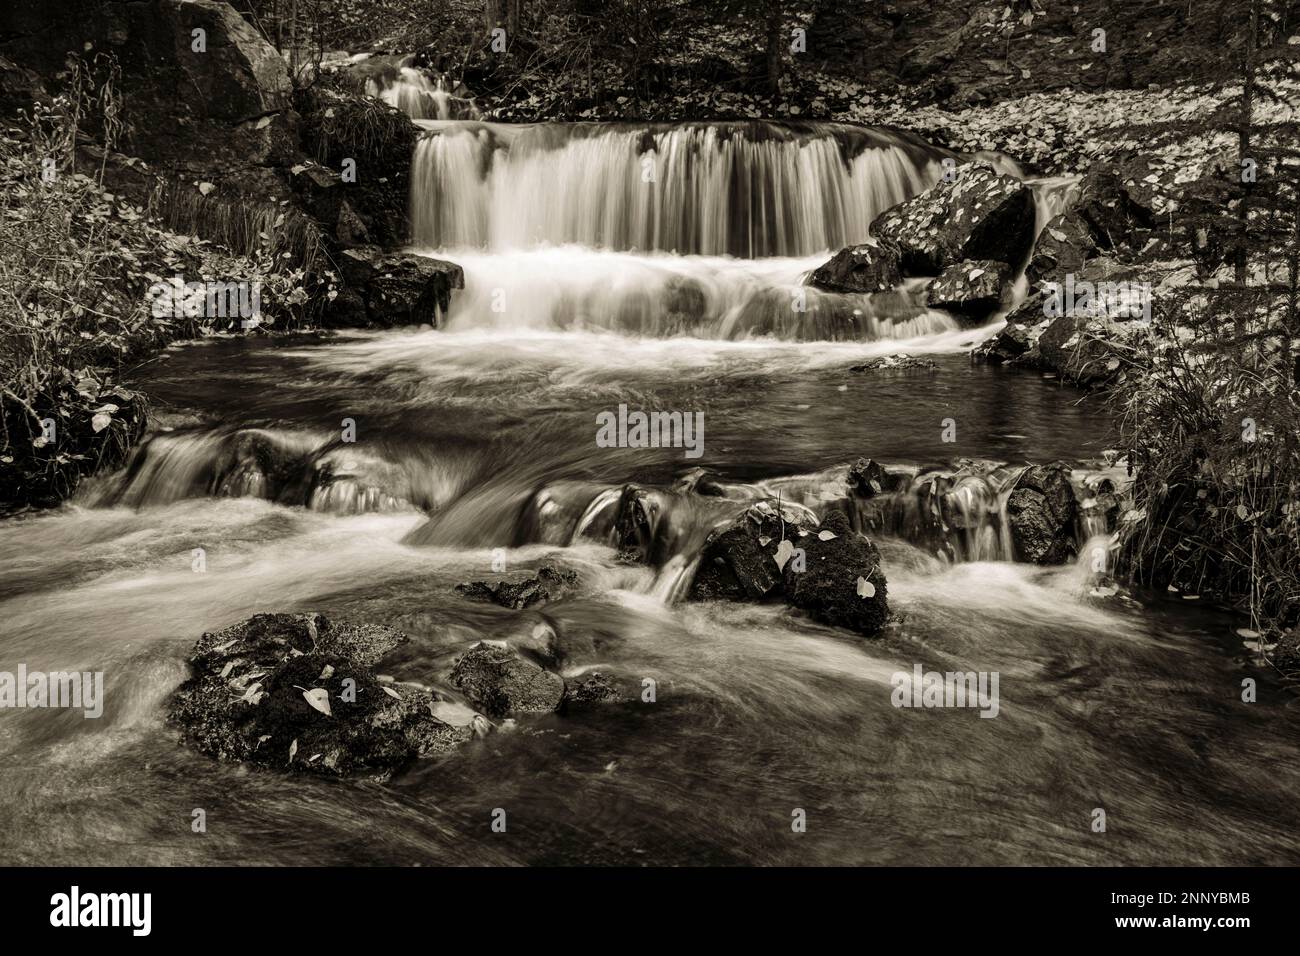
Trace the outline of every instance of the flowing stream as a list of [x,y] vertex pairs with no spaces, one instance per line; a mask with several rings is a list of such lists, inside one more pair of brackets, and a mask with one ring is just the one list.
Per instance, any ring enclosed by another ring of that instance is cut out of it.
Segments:
[[[1101,403],[1026,371],[971,365],[966,352],[999,325],[970,328],[910,295],[830,296],[809,291],[802,310],[790,306],[804,276],[840,244],[862,240],[873,215],[933,183],[938,153],[890,133],[758,124],[671,127],[503,127],[465,119],[432,121],[413,158],[412,247],[462,263],[467,278],[445,327],[271,339],[216,339],[175,347],[150,367],[142,384],[168,419],[120,472],[90,481],[64,510],[0,522],[0,669],[104,671],[104,716],[52,710],[0,712],[0,862],[32,864],[1125,864],[1300,863],[1300,750],[1288,697],[1244,657],[1232,618],[1177,598],[1095,599],[1089,562],[1047,569],[1013,562],[1001,537],[999,509],[1019,464],[1066,459],[1089,475],[1114,435]],[[637,686],[652,678],[657,696],[515,721],[445,757],[423,760],[386,783],[289,777],[219,763],[181,747],[162,717],[197,635],[266,611],[308,610],[397,626],[413,639],[392,667],[396,677],[436,681],[472,642],[554,630],[569,678],[598,669]],[[726,506],[772,494],[819,512],[843,497],[846,467],[861,455],[925,476],[962,457],[1007,463],[952,491],[968,521],[933,537],[905,520],[915,486],[898,492],[898,519],[877,534],[897,623],[874,641],[816,623],[783,606],[682,601],[701,543]],[[999,673],[1000,713],[892,707],[892,676],[924,669]],[[619,407],[704,414],[700,457],[679,448],[599,448],[594,416]],[[454,585],[493,578],[502,557],[509,577],[555,562],[579,571],[580,592],[535,611],[468,602]],[[651,564],[619,560],[611,517],[629,482],[656,502]],[[933,369],[854,370],[876,358],[904,352],[933,361]],[[700,468],[721,491],[709,497],[688,491]],[[1241,702],[1242,678],[1259,680],[1259,702]],[[507,810],[508,832],[491,832],[493,809]],[[207,811],[207,833],[191,832],[193,809]],[[806,811],[807,832],[791,831],[794,810]],[[1096,808],[1107,811],[1106,833],[1093,832]]]

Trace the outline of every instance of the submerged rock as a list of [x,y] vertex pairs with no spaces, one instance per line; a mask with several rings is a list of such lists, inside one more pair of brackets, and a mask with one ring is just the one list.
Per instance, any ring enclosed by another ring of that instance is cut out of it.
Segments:
[[467,598],[495,603],[505,607],[520,610],[559,599],[576,588],[579,575],[569,569],[544,566],[539,568],[536,575],[519,582],[501,582],[495,585],[484,582],[474,582],[457,585],[456,590]]
[[518,653],[507,645],[482,642],[476,644],[456,662],[451,673],[451,682],[488,715],[499,718],[521,713],[549,713],[558,709],[565,695],[565,682],[561,677]]
[[860,364],[849,367],[851,372],[897,371],[933,371],[938,367],[934,361],[926,358],[899,353],[885,356]]
[[183,742],[216,759],[244,762],[279,770],[340,776],[356,772],[391,773],[417,756],[446,753],[473,736],[470,726],[455,726],[433,716],[439,700],[432,692],[417,685],[382,682],[371,668],[408,638],[386,626],[331,621],[319,614],[261,614],[224,630],[202,634],[189,660],[194,675],[177,689],[169,707],[169,720],[180,728]]
[[806,284],[827,291],[841,293],[870,293],[890,290],[902,281],[902,273],[900,267],[901,251],[895,244],[885,241],[872,241],[843,249],[811,274]]
[[619,700],[622,695],[616,683],[603,672],[593,672],[572,683],[566,685],[565,704],[582,706]]
[[961,260],[991,260],[1016,266],[1023,262],[1033,245],[1036,209],[1031,188],[982,164],[970,163],[957,167],[955,181],[941,181],[927,191],[883,213],[871,225],[870,234],[901,249],[901,263],[904,274],[936,276]]
[[1012,542],[1019,560],[1042,565],[1063,563],[1071,559],[1076,551],[1075,521],[1078,509],[1075,493],[1070,478],[1070,468],[1064,463],[1029,466],[1019,477],[1007,500],[1006,509]]

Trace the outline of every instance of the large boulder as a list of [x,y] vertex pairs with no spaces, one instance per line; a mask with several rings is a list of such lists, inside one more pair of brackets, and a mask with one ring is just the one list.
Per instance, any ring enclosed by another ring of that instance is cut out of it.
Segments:
[[550,713],[558,709],[565,696],[565,683],[562,678],[506,644],[479,642],[458,659],[451,673],[451,682],[488,715],[502,718],[521,713]]
[[834,510],[820,523],[806,508],[764,500],[748,507],[739,517],[710,536],[704,548],[691,591],[692,600],[783,600],[823,623],[847,628],[868,636],[877,634],[888,619],[886,584],[876,548],[866,536],[853,530],[846,514]]
[[1042,333],[1050,324],[1052,320],[1044,311],[1044,294],[1036,291],[1007,316],[1005,325],[998,333],[978,347],[972,354],[974,359],[992,364],[1007,364],[1019,360],[1033,349]]
[[89,59],[98,53],[113,53],[122,69],[118,89],[136,117],[149,117],[123,129],[123,150],[178,173],[203,172],[204,178],[216,180],[218,170],[228,171],[233,186],[249,178],[260,179],[265,167],[290,164],[297,151],[297,117],[292,108],[292,87],[285,62],[277,52],[230,4],[216,0],[143,0],[131,3],[96,0],[9,0],[0,7],[0,55],[51,78],[63,72],[67,55],[74,52]]
[[869,538],[852,530],[847,515],[837,511],[829,514],[816,532],[800,542],[807,554],[802,571],[792,562],[788,562],[783,573],[784,592],[788,603],[809,613],[815,620],[868,635],[877,634],[889,619],[886,581],[880,562],[879,552]]
[[216,759],[248,763],[281,771],[339,776],[359,772],[387,775],[418,756],[446,753],[472,737],[474,723],[449,723],[434,716],[442,703],[432,692],[417,685],[397,683],[375,675],[373,667],[408,639],[403,634],[385,626],[331,621],[319,614],[261,614],[224,630],[202,634],[189,660],[193,675],[176,691],[169,706],[169,720],[180,729],[183,742]]
[[1037,209],[1031,188],[1015,178],[999,174],[989,167],[975,162],[958,166],[953,181],[942,180],[925,192],[885,212],[871,224],[870,234],[900,248],[904,274],[934,276],[962,260],[992,260],[1017,266],[1022,263],[1033,245]]
[[1064,379],[1080,386],[1089,388],[1102,386],[1113,381],[1121,367],[1121,360],[1109,346],[1115,324],[1104,318],[1070,314],[1053,319],[1037,338],[1035,349],[1028,357],[1040,368],[1057,373]]
[[[365,324],[382,327],[416,324],[438,325],[440,313],[445,316],[449,309],[452,290],[464,289],[464,275],[460,266],[446,261],[408,253],[391,253],[373,246],[345,249],[338,258],[344,279],[364,308]],[[346,304],[331,308],[326,317],[333,323],[340,324],[340,309],[356,307],[350,298]],[[355,312],[343,313],[348,319],[355,319]]]
[[889,290],[898,285],[902,278],[900,266],[901,250],[890,242],[872,240],[872,241],[843,249],[811,274],[806,284],[826,291],[840,293],[871,293]]
[[1007,500],[1006,510],[1011,538],[1018,560],[1044,565],[1064,563],[1074,556],[1076,549],[1075,521],[1078,509],[1068,464],[1058,463],[1028,466],[1019,477]]
[[962,261],[946,268],[927,289],[927,304],[932,307],[946,310],[973,319],[982,319],[996,310],[1002,302],[1004,286],[1012,270],[1006,263],[990,260]]
[[1071,210],[1055,217],[1049,221],[1038,235],[1031,258],[1026,266],[1025,274],[1030,284],[1035,285],[1045,280],[1063,281],[1067,273],[1080,273],[1088,260],[1098,254],[1098,247],[1088,225],[1076,211]]
[[1118,171],[1102,166],[1090,171],[1081,184],[1073,213],[1087,226],[1092,241],[1100,249],[1108,252],[1122,249],[1141,250],[1155,225],[1155,214],[1135,187],[1130,188]]

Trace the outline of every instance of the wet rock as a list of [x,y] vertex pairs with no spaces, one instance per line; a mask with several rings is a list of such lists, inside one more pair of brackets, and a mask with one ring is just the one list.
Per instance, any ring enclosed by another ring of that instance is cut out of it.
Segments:
[[1080,273],[1089,259],[1098,254],[1098,247],[1088,225],[1077,211],[1072,210],[1051,219],[1039,234],[1036,240],[1033,253],[1026,267],[1026,277],[1032,286],[1046,280],[1062,281],[1067,273]]
[[937,367],[936,363],[932,360],[900,353],[881,357],[871,361],[850,367],[850,371],[857,372],[902,371],[934,371]]
[[[464,288],[463,270],[454,263],[408,253],[389,253],[375,247],[345,249],[338,258],[344,279],[360,298],[365,308],[366,324],[381,327],[415,324],[437,325],[440,313],[444,315],[449,311],[451,291]],[[338,313],[331,312],[329,317],[332,322],[338,318]]]
[[808,535],[807,527],[816,526],[816,518],[808,511],[786,502],[780,505],[771,500],[763,500],[749,507],[727,525],[712,532],[705,543],[691,591],[691,598],[698,600],[760,600],[781,595],[782,568],[790,559],[790,551]]
[[1037,291],[1007,316],[1005,327],[974,351],[972,356],[975,361],[985,361],[991,364],[1004,364],[1013,362],[1026,354],[1036,345],[1039,337],[1052,321],[1044,312],[1044,294]]
[[521,713],[552,713],[559,707],[565,692],[565,682],[561,677],[518,653],[507,645],[479,642],[457,661],[451,673],[451,682],[488,715],[499,718]]
[[847,485],[850,493],[860,498],[869,499],[884,492],[892,486],[892,480],[882,465],[872,459],[858,458],[849,468],[847,476]]
[[544,566],[539,568],[537,574],[521,581],[515,582],[504,581],[494,585],[483,582],[474,582],[457,585],[456,590],[467,598],[499,604],[504,607],[520,610],[559,599],[574,590],[578,584],[578,574],[569,569]]
[[214,758],[248,763],[276,770],[340,776],[360,772],[390,774],[417,756],[446,753],[473,736],[470,727],[456,727],[433,716],[439,700],[428,690],[415,685],[380,681],[371,668],[408,639],[399,632],[385,626],[331,621],[319,614],[260,614],[228,629],[202,634],[189,660],[193,675],[176,692],[169,705],[169,720],[178,727],[185,743]]
[[889,619],[886,581],[875,545],[865,536],[853,531],[846,515],[838,511],[829,513],[817,531],[800,540],[806,552],[805,568],[801,571],[794,562],[787,563],[783,573],[783,583],[786,600],[795,607],[805,610],[816,620],[870,636],[879,632]]
[[692,586],[691,596],[698,600],[726,599],[739,600],[760,600],[771,595],[781,582],[780,571],[774,561],[777,546],[774,542],[766,547],[760,542],[758,530],[740,522],[711,539],[706,546]]
[[849,516],[834,510],[821,523],[807,510],[787,502],[780,506],[767,499],[747,508],[733,523],[712,535],[707,542],[691,589],[691,599],[763,600],[781,598],[824,623],[848,628],[870,636],[878,632],[888,618],[885,579],[874,543],[851,527]]
[[1033,243],[1036,212],[1032,191],[1020,181],[980,164],[968,163],[958,167],[954,182],[941,181],[929,190],[885,212],[870,225],[871,234],[900,248],[903,274],[937,276],[948,267],[964,260],[990,260],[1016,265],[1023,262]]
[[407,476],[400,466],[360,450],[354,444],[344,443],[324,450],[317,454],[312,464],[314,471],[309,499],[310,508],[335,513],[354,514],[396,510],[406,506],[410,492]]
[[1065,563],[1076,553],[1075,522],[1078,507],[1067,464],[1057,463],[1030,466],[1021,474],[1007,500],[1006,509],[1012,542],[1019,560],[1042,565]]
[[719,497],[725,494],[724,488],[716,482],[705,468],[693,468],[674,479],[671,489],[675,494],[686,494],[691,493],[713,497]]
[[617,701],[622,695],[618,687],[612,679],[602,672],[594,672],[566,685],[565,704],[580,706]]
[[615,535],[620,553],[630,558],[634,555],[636,563],[644,563],[660,567],[682,549],[681,534],[690,530],[671,520],[674,510],[683,500],[685,494],[640,485],[630,484],[624,487],[616,509]]
[[1107,320],[1080,315],[1065,315],[1051,321],[1038,337],[1034,353],[1027,355],[1041,368],[1058,373],[1063,379],[1084,387],[1098,387],[1114,380],[1120,367],[1120,361],[1108,344],[1112,338],[1113,324]]
[[900,268],[901,250],[889,241],[873,240],[872,241],[843,249],[811,274],[806,284],[827,291],[841,293],[871,293],[890,290],[902,281],[902,273]]
[[989,260],[963,261],[946,268],[927,289],[927,305],[942,309],[975,319],[983,318],[998,308],[1002,299],[1004,285],[1011,271],[1006,263]]

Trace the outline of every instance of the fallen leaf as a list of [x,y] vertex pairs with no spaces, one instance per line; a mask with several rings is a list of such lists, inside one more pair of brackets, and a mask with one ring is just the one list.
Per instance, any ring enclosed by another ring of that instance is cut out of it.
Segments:
[[876,590],[873,584],[863,576],[858,576],[856,584],[856,592],[860,598],[868,599],[875,596]]
[[795,548],[789,539],[783,539],[778,546],[774,559],[778,566],[782,570],[793,554]]
[[837,536],[832,532],[828,530],[823,530],[818,533],[818,539],[822,541],[827,541],[835,539]]
[[316,688],[309,690],[303,690],[303,696],[313,708],[327,716],[332,716],[329,701],[328,691],[323,688]]

